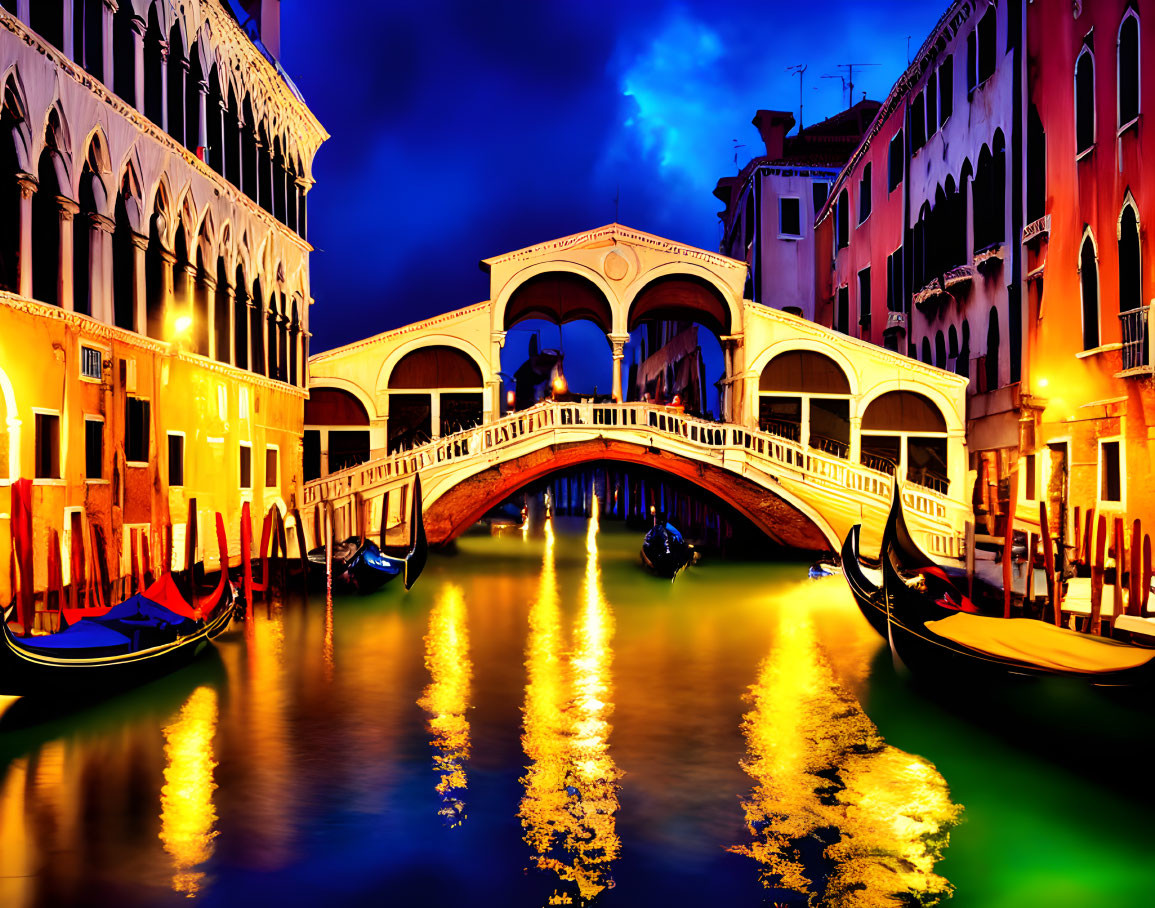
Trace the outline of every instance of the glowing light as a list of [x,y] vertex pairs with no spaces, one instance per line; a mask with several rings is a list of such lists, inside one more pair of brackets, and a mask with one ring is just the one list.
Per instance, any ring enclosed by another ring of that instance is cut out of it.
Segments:
[[439,777],[435,788],[443,801],[439,813],[450,827],[460,826],[466,817],[462,795],[467,788],[465,765],[470,753],[470,727],[466,714],[469,704],[472,669],[462,589],[451,584],[445,587],[440,598],[431,611],[428,632],[425,638],[426,664],[432,680],[417,704],[431,714],[429,723],[434,751],[434,768]]
[[179,334],[183,334],[189,331],[192,326],[192,317],[185,315],[176,318],[174,323],[175,331]]
[[[946,782],[931,764],[885,743],[857,701],[840,686],[818,646],[809,612],[783,612],[772,652],[760,666],[758,678],[748,697],[755,707],[742,721],[749,753],[741,765],[755,783],[749,797],[742,802],[751,843],[730,849],[758,861],[766,888],[787,888],[823,904],[934,904],[951,893],[950,883],[932,870],[945,849],[961,808],[950,800]],[[805,854],[813,841],[829,842],[821,856],[823,866]],[[819,870],[817,881],[808,877],[808,865]]]
[[564,376],[559,375],[553,382],[553,389],[555,393],[566,393],[568,386]]
[[1041,389],[1048,387],[1049,383],[1048,379],[1044,377],[1038,379],[1038,387]]
[[516,398],[515,397],[515,392],[511,390],[507,392],[506,399],[507,406],[510,408],[514,407]]
[[212,798],[215,789],[213,747],[218,715],[217,693],[211,687],[199,687],[190,695],[177,716],[164,730],[167,765],[164,771],[165,782],[161,795],[161,829],[159,836],[167,852],[172,856],[175,870],[172,881],[172,889],[193,898],[200,890],[205,874],[194,869],[212,856],[216,816]]

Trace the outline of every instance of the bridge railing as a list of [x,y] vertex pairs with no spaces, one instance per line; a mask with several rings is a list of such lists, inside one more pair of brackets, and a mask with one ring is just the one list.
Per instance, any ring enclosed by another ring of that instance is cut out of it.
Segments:
[[[421,446],[339,471],[305,486],[305,505],[404,479],[421,470],[500,452],[527,439],[571,427],[595,427],[613,434],[618,429],[630,434],[640,431],[669,438],[725,456],[725,451],[743,451],[750,462],[775,470],[788,469],[799,472],[806,480],[887,502],[895,479],[890,472],[803,445],[783,436],[751,428],[692,417],[674,409],[647,403],[608,404],[547,402],[509,415],[491,423],[458,432]],[[905,506],[932,520],[947,520],[949,507],[948,486],[937,489],[908,484],[903,491]]]

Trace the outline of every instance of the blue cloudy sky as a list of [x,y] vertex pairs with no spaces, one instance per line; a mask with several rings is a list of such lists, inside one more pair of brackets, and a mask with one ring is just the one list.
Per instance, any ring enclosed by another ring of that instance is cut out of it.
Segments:
[[613,221],[615,194],[623,224],[715,250],[719,235],[714,184],[762,149],[750,120],[758,108],[799,109],[799,84],[786,67],[805,63],[803,118],[808,124],[843,109],[846,97],[836,65],[847,62],[875,63],[855,76],[855,97],[883,98],[912,53],[946,8],[934,0],[827,0],[817,3],[596,0],[426,0],[420,3],[393,0],[283,0],[281,60],[332,137],[315,159],[316,186],[310,197],[314,352],[485,299],[489,292],[479,259]]

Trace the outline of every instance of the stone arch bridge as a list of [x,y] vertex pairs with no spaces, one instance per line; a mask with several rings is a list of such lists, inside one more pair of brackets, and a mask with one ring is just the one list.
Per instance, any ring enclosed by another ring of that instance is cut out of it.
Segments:
[[[914,529],[931,552],[943,558],[961,558],[964,522],[971,516],[965,440],[965,379],[744,298],[746,265],[732,259],[613,224],[482,261],[490,276],[490,300],[313,356],[306,420],[306,469],[321,474],[302,490],[303,518],[311,525],[316,506],[328,501],[334,509],[338,533],[353,532],[359,508],[367,506],[368,527],[378,527],[386,493],[408,487],[419,471],[424,488],[426,528],[434,545],[450,540],[508,495],[558,469],[598,460],[642,464],[686,479],[723,499],[781,543],[819,551],[837,548],[850,526],[862,522],[867,548],[880,532],[895,481],[901,484]],[[565,395],[514,411],[499,357],[508,330],[530,318],[592,322],[605,332],[613,369],[613,392],[600,398]],[[721,420],[689,415],[679,408],[635,400],[623,383],[623,347],[647,321],[692,322],[718,337],[723,353],[723,375],[718,383]],[[424,430],[418,443],[401,432],[416,420]]]

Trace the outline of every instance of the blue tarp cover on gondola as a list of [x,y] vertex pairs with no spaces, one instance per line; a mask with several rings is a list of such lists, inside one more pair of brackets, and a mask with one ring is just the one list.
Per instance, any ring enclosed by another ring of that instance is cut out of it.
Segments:
[[112,608],[96,620],[102,623],[129,621],[135,625],[157,627],[178,626],[189,621],[186,617],[178,614],[139,593]]
[[131,642],[130,639],[122,634],[90,619],[82,619],[59,633],[43,636],[22,638],[20,642],[24,645],[39,650],[54,649],[106,649],[112,647],[122,647],[126,652]]

